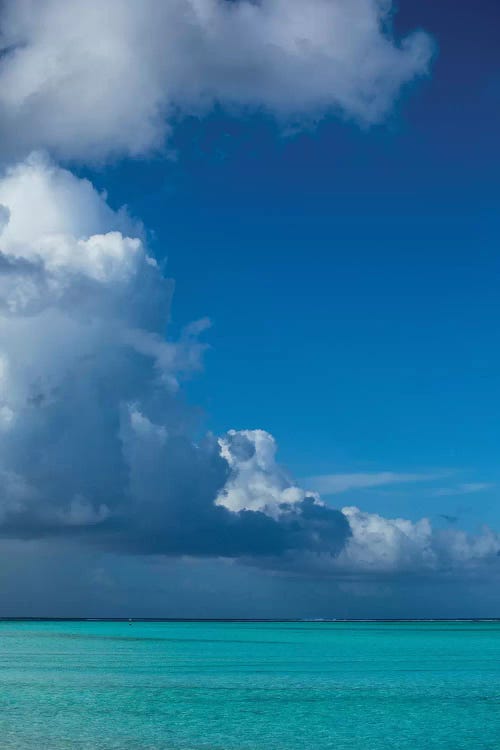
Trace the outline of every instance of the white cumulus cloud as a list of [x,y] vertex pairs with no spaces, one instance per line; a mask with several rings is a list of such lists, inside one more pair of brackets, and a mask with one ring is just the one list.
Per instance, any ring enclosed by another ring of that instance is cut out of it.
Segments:
[[225,436],[219,439],[221,454],[231,467],[231,476],[217,499],[217,503],[233,511],[248,510],[260,510],[272,516],[280,516],[282,506],[299,504],[308,497],[318,502],[320,497],[314,492],[308,492],[296,484],[276,461],[276,443],[274,437],[264,430],[244,430],[240,431],[230,430]]
[[162,146],[177,118],[209,110],[218,102],[228,107],[262,109],[287,122],[316,119],[333,112],[367,125],[378,122],[389,112],[403,85],[428,72],[433,46],[425,32],[417,32],[397,41],[390,32],[391,0],[177,0],[70,0],[5,0],[0,13],[1,34],[0,77],[0,136],[4,153],[16,153],[45,147],[58,157],[83,160],[104,158],[115,155],[140,155]]
[[352,534],[335,562],[335,566],[340,570],[369,573],[420,573],[440,572],[445,573],[462,569],[472,569],[485,563],[498,564],[498,556],[500,549],[500,535],[486,527],[478,533],[472,534],[458,529],[435,530],[427,517],[414,522],[400,518],[390,519],[376,514],[363,512],[358,507],[345,507],[341,510],[348,519]]

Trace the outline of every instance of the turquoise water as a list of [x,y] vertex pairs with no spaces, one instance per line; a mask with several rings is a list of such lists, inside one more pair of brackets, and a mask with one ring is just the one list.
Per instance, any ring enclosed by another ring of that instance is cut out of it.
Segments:
[[3,750],[296,750],[330,748],[338,750],[432,750],[498,750],[500,746],[500,623],[133,623],[4,623],[0,624],[0,745]]

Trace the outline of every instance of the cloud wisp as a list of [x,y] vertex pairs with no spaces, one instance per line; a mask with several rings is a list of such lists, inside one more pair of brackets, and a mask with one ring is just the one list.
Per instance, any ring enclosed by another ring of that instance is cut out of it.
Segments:
[[229,109],[264,111],[286,124],[300,125],[333,113],[367,125],[379,122],[389,113],[403,86],[428,72],[434,45],[424,32],[416,32],[398,41],[391,32],[392,3],[373,0],[264,0],[255,3],[250,0],[141,0],[109,0],[104,4],[95,0],[5,0],[1,10],[0,99],[0,139],[4,156],[22,157],[32,149],[47,149],[58,158],[85,161],[121,156],[141,156],[162,147],[179,117],[207,112],[218,103]]
[[449,487],[442,487],[436,488],[432,491],[433,497],[448,497],[481,493],[493,489],[496,485],[492,482],[468,482]]
[[409,484],[425,482],[431,482],[449,475],[449,472],[439,473],[400,473],[388,471],[381,472],[368,472],[344,473],[312,476],[303,481],[310,487],[323,495],[332,495],[354,490],[382,487],[390,485]]

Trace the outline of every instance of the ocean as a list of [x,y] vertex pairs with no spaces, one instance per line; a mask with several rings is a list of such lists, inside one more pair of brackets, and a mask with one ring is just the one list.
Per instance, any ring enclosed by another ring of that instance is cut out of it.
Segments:
[[500,622],[237,622],[32,622],[0,622],[0,747],[4,750],[314,750],[329,748],[337,750],[498,750],[500,746]]

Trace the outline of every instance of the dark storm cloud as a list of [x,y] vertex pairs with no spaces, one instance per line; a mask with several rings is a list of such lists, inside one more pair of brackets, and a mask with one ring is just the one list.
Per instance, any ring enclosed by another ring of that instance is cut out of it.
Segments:
[[124,211],[113,212],[91,184],[37,156],[9,171],[0,179],[1,229],[0,240],[0,537],[15,539],[73,539],[98,549],[137,555],[225,557],[272,569],[334,576],[352,572],[427,573],[463,567],[478,569],[483,562],[498,561],[499,537],[488,529],[471,536],[456,528],[436,532],[428,520],[389,519],[354,508],[331,509],[317,495],[295,483],[276,459],[276,442],[265,430],[230,431],[221,437],[200,439],[197,412],[185,403],[179,390],[182,378],[200,367],[204,346],[200,339],[207,321],[190,324],[174,342],[165,336],[173,287],[147,252],[141,232]]

